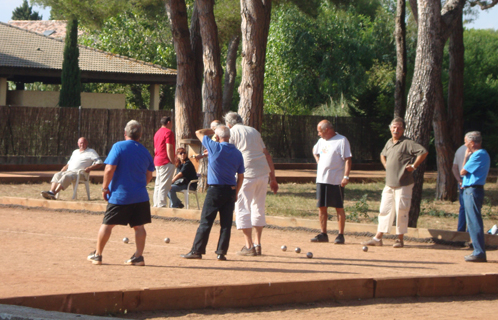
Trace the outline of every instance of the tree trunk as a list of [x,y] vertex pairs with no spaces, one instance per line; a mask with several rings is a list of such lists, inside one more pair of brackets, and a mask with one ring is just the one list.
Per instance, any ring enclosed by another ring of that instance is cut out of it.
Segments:
[[204,114],[204,128],[209,128],[210,124],[213,120],[220,119],[221,115],[222,99],[222,89],[221,84],[222,76],[221,59],[218,38],[218,31],[213,10],[214,4],[214,0],[197,0],[197,7],[198,9],[203,51],[204,75],[204,79],[202,91],[202,95]]
[[459,146],[463,144],[464,135],[464,131],[463,127],[464,123],[463,115],[464,89],[464,63],[463,20],[462,14],[460,14],[450,36],[449,51],[449,72],[448,95],[448,113],[449,123],[451,123],[450,132],[450,136],[452,140],[454,150],[458,149]]
[[[200,29],[200,23],[199,18],[198,5],[195,1],[191,19],[190,34],[190,39],[192,51],[194,56],[195,64],[195,75],[196,83],[198,88],[202,88],[203,76],[204,73],[203,56],[202,39]],[[199,120],[201,124],[203,120],[200,112],[200,114]]]
[[235,84],[236,74],[237,73],[236,66],[237,53],[240,41],[240,36],[236,35],[231,39],[228,47],[226,63],[225,75],[223,93],[222,107],[222,111],[223,115],[230,111],[231,104],[233,96],[233,92]]
[[406,45],[406,34],[405,11],[406,5],[405,0],[397,0],[397,7],[395,23],[396,54],[397,58],[396,74],[395,97],[395,102],[394,117],[404,117],[406,109],[405,93],[406,87],[407,54]]
[[186,6],[184,0],[167,0],[166,7],[171,25],[174,45],[177,56],[177,77],[175,97],[175,135],[177,143],[182,139],[189,139],[194,138],[195,130],[199,128],[198,118],[200,120],[201,102],[201,91],[196,80],[195,58],[194,53],[191,47]]
[[[440,0],[418,0],[418,36],[416,56],[414,73],[412,83],[408,96],[407,110],[405,118],[407,126],[405,135],[428,149],[431,129],[431,124],[434,113],[434,107],[437,102],[437,87],[441,80],[441,76],[443,45],[441,39],[441,25],[440,21],[441,17],[441,5]],[[426,166],[425,163],[414,173],[415,183],[409,216],[409,227],[416,227],[420,211],[420,204],[422,196],[423,178]]]
[[241,0],[241,13],[242,21],[241,25],[242,37],[242,80],[239,89],[240,99],[238,111],[244,121],[244,124],[251,126],[260,131],[262,123],[265,61],[267,42],[271,13],[272,0]]
[[464,57],[462,12],[461,10],[456,22],[452,28],[450,35],[450,42],[449,51],[450,59],[449,74],[448,97],[448,113],[444,104],[442,83],[439,89],[441,91],[439,101],[436,106],[434,122],[435,144],[437,152],[438,175],[436,189],[436,199],[454,201],[458,198],[457,189],[457,183],[453,176],[452,172],[453,160],[456,149],[462,144],[463,140],[463,81]]
[[437,103],[436,101],[433,123],[435,141],[434,139],[437,155],[437,181],[435,198],[438,200],[456,200],[457,194],[457,190],[456,181],[452,173],[453,160],[455,152],[451,138],[449,134],[450,131],[449,126],[445,103],[443,95],[443,91],[442,82],[439,80],[437,90]]

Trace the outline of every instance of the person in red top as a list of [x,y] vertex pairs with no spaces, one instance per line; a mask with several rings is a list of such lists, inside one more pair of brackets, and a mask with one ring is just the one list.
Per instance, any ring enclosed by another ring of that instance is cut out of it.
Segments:
[[172,126],[172,122],[170,117],[162,117],[160,122],[162,126],[156,133],[154,137],[154,163],[156,170],[156,175],[153,202],[154,207],[167,207],[167,195],[171,188],[172,180],[175,168],[175,166],[172,162],[172,160],[176,159],[175,150],[175,143],[174,134],[171,130]]

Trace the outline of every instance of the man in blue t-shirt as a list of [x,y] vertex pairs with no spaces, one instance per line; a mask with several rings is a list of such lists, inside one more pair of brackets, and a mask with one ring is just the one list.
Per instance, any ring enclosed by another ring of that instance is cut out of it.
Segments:
[[[208,189],[202,210],[200,224],[197,231],[192,248],[190,252],[180,256],[186,259],[202,259],[202,256],[205,252],[212,226],[218,212],[220,213],[220,235],[217,250],[215,251],[218,260],[225,261],[229,245],[235,203],[244,178],[244,164],[242,154],[234,145],[229,143],[230,135],[230,129],[223,125],[219,125],[214,132],[212,129],[203,129],[196,131],[196,135],[208,151]],[[208,137],[214,133],[215,135],[215,142]]]
[[106,166],[104,174],[102,193],[104,200],[109,202],[98,235],[96,250],[88,256],[88,260],[97,265],[102,264],[102,253],[115,225],[130,225],[135,231],[136,252],[124,264],[141,266],[145,266],[143,255],[146,237],[145,224],[151,222],[151,216],[149,198],[146,186],[152,179],[152,173],[155,169],[152,157],[147,149],[139,141],[142,135],[142,126],[136,120],[130,120],[125,127],[125,141],[121,141],[114,144],[105,162]]
[[474,131],[466,134],[464,140],[467,148],[463,162],[460,174],[463,178],[462,187],[464,190],[463,199],[468,230],[474,249],[473,253],[464,257],[466,262],[487,262],[486,258],[483,223],[481,213],[484,196],[484,191],[483,187],[486,181],[490,166],[490,158],[488,153],[482,147],[482,138],[480,132]]

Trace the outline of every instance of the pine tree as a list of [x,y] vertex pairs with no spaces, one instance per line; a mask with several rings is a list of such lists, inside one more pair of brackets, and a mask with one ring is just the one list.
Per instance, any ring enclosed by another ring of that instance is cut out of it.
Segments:
[[15,8],[12,13],[12,20],[42,20],[42,16],[41,14],[40,16],[38,12],[32,10],[32,6],[29,6],[28,1],[24,0],[22,5],[18,7]]
[[59,107],[77,107],[81,105],[81,72],[78,64],[79,58],[79,51],[77,43],[77,34],[78,24],[77,20],[69,20],[67,28],[64,51],[64,58],[62,67],[61,82],[61,88],[59,100]]

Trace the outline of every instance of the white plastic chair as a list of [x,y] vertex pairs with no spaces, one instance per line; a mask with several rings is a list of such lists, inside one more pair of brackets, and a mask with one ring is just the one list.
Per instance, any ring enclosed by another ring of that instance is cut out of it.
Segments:
[[186,206],[186,209],[189,209],[189,194],[191,193],[195,194],[198,207],[198,211],[200,208],[197,193],[197,189],[193,190],[190,189],[190,185],[193,183],[198,182],[198,180],[191,180],[188,185],[186,190],[182,190],[182,191],[184,194]]
[[[78,172],[76,180],[72,182],[73,188],[73,193],[72,200],[75,200],[77,197],[77,186],[80,184],[84,184],[86,188],[88,201],[89,199],[90,201],[90,187],[89,182],[90,182],[89,178],[90,174],[86,172],[85,173],[85,169],[79,169]],[[57,200],[59,197],[60,192],[59,191],[56,195]]]

